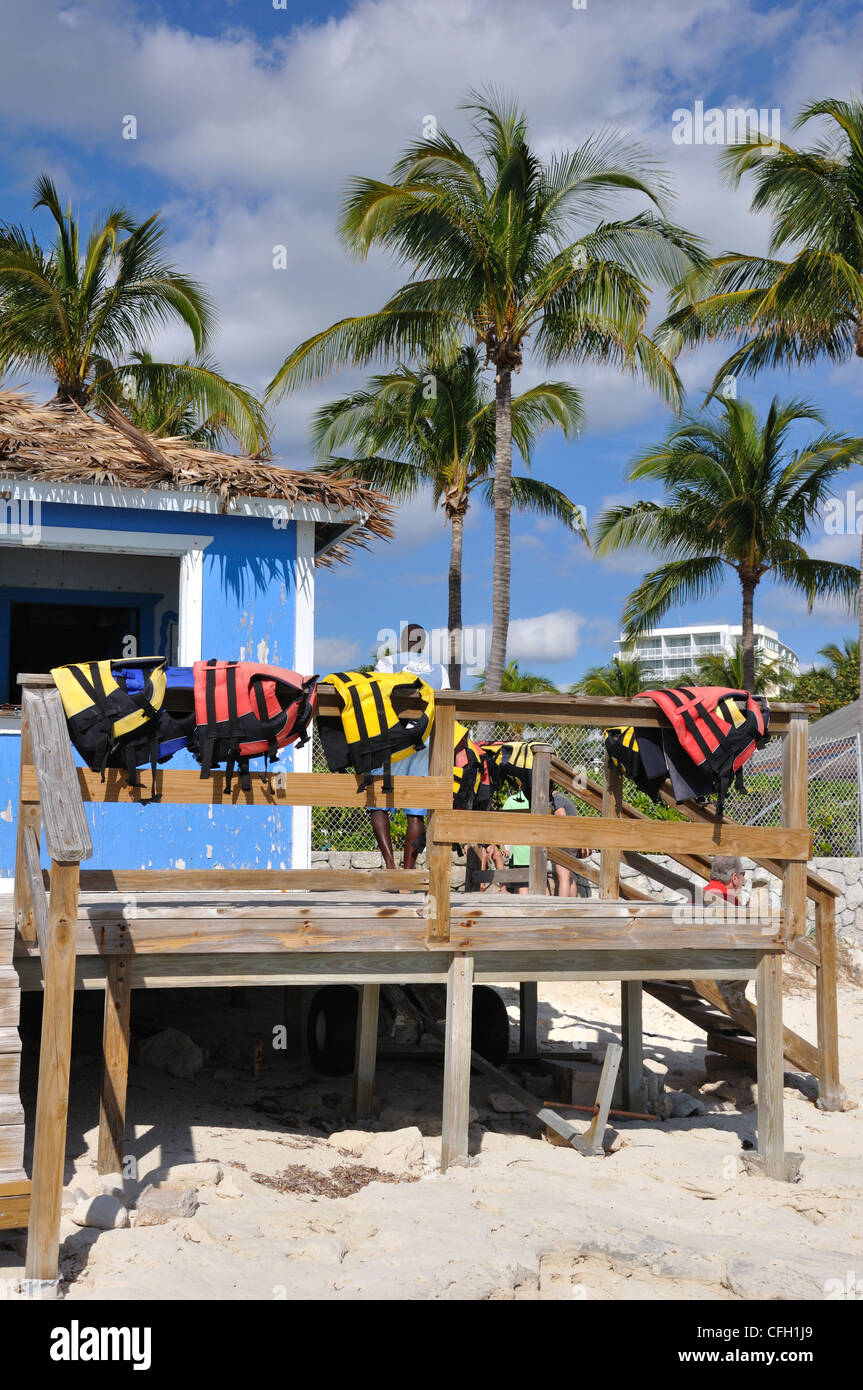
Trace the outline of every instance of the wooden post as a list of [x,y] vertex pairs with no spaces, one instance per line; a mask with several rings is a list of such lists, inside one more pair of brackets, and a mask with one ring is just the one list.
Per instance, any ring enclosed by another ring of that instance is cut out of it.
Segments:
[[[36,940],[36,926],[24,858],[24,836],[28,828],[33,830],[38,844],[41,836],[41,806],[34,802],[22,804],[19,796],[17,815],[17,837],[14,884],[13,909],[14,919],[23,940],[31,943]],[[22,716],[21,732],[20,769],[33,764],[33,758],[29,719],[25,712]]]
[[373,1110],[380,990],[380,984],[362,984],[359,989],[353,1100],[354,1115],[358,1120],[369,1118]]
[[782,1180],[786,1177],[784,1147],[784,1104],[783,1083],[784,1077],[782,987],[782,958],[779,952],[762,952],[759,957],[756,976],[757,1014],[758,1155],[762,1162],[765,1176]]
[[67,1121],[75,972],[75,934],[79,869],[78,863],[63,864],[52,861],[48,938],[45,949],[43,1009],[34,1144],[31,1214],[27,1243],[26,1278],[53,1282],[58,1278],[61,1207]]
[[[538,1051],[537,1026],[538,998],[538,982],[520,982],[519,989],[520,1017],[520,1054],[534,1058]],[[531,800],[531,814],[549,814],[550,763],[553,748],[546,744],[533,744]],[[548,854],[546,846],[535,846],[530,849],[529,894],[543,895],[547,894]]]
[[[553,750],[551,746],[546,744],[533,744],[530,811],[536,815],[547,815],[549,808],[550,761]],[[529,894],[543,895],[547,894],[547,850],[545,846],[533,846],[530,850]]]
[[[789,715],[789,727],[783,741],[782,786],[782,825],[787,828],[806,829],[808,825],[808,726],[806,713],[794,712]],[[807,864],[802,862],[786,862],[783,877],[783,904],[786,940],[805,934],[807,923]]]
[[448,970],[444,1067],[444,1081],[441,1162],[442,1173],[450,1164],[467,1162],[468,1142],[471,1052],[472,999],[474,962],[471,956],[454,956]]
[[[620,818],[622,814],[623,786],[623,772],[606,756],[601,812],[604,818]],[[616,848],[602,848],[600,852],[600,876],[599,897],[604,898],[618,898],[619,894],[621,851]]]
[[132,961],[129,955],[109,955],[106,962],[106,981],[104,1011],[102,1072],[97,1161],[97,1171],[101,1174],[123,1173],[126,1104],[129,1057],[129,1035]]
[[[436,814],[433,810],[429,817],[427,831],[427,865],[429,873],[429,884],[427,896],[428,930],[429,940],[448,941],[450,932],[451,849],[450,843],[435,843],[433,835]],[[429,774],[433,776],[452,777],[455,735],[455,709],[453,705],[437,704],[431,738]]]
[[819,962],[816,968],[816,993],[819,1082],[819,1107],[825,1110],[837,1110],[841,1109],[842,1091],[839,1072],[838,1022],[836,960],[835,898],[825,894],[816,901],[816,940]]
[[643,988],[640,980],[621,981],[621,1039],[623,1051],[622,1064],[622,1108],[638,1111],[644,1110],[643,1059],[643,1025],[642,1018]]

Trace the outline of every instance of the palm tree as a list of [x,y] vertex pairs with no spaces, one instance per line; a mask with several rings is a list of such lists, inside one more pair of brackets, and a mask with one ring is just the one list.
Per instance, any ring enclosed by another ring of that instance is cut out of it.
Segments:
[[627,600],[624,615],[624,636],[631,641],[656,624],[672,604],[702,598],[717,591],[729,568],[738,576],[742,598],[743,686],[752,691],[755,679],[754,638],[754,596],[765,575],[803,593],[811,606],[817,597],[838,597],[852,601],[860,579],[854,567],[811,558],[802,543],[836,476],[862,455],[863,441],[823,431],[795,452],[788,447],[789,429],[797,421],[823,422],[819,411],[802,401],[774,399],[763,423],[749,403],[730,399],[671,430],[665,440],[642,454],[629,471],[629,479],[657,479],[666,486],[665,504],[643,501],[606,510],[596,521],[597,552],[601,555],[625,546],[644,546],[666,557],[661,567],[647,574]]
[[571,686],[571,693],[591,695],[597,697],[617,697],[632,698],[645,688],[647,681],[644,663],[638,658],[629,658],[625,656],[615,656],[607,666],[595,666],[588,669],[580,680]]
[[[155,363],[150,352],[144,349],[131,354],[131,361],[94,387],[92,397],[94,408],[100,410],[108,400],[119,406],[137,428],[157,437],[182,437],[197,445],[214,450],[225,447],[233,439],[242,446],[257,444],[255,451],[259,457],[269,456],[268,433],[269,429],[263,407],[253,394],[237,383],[226,382],[212,357],[202,354],[195,360],[174,364]],[[213,394],[221,383],[227,384],[246,411],[248,420],[256,422],[255,433],[241,428],[238,436],[231,424],[237,420],[223,408],[212,413]]]
[[[698,685],[721,686],[737,689],[747,688],[754,693],[767,693],[775,699],[778,691],[784,697],[793,678],[792,671],[777,658],[770,658],[756,652],[753,684],[746,686],[745,661],[742,642],[737,641],[733,652],[706,653],[696,658],[696,676]],[[680,679],[675,684],[684,685],[694,683],[686,679]]]
[[35,208],[46,207],[56,225],[53,245],[44,250],[26,228],[9,224],[0,225],[0,371],[45,371],[56,380],[56,400],[88,408],[107,398],[114,400],[135,381],[150,393],[159,385],[168,392],[179,386],[203,418],[219,419],[249,453],[266,445],[268,433],[262,407],[249,392],[222,378],[207,361],[177,365],[142,360],[147,338],[153,331],[179,321],[190,330],[196,353],[203,353],[214,321],[213,305],[201,286],[166,262],[160,249],[166,229],[156,214],[138,224],[124,207],[115,207],[90,232],[82,254],[80,225],[69,206],[64,214],[55,185],[44,175],[37,180]]
[[622,221],[599,221],[616,195],[635,192],[660,209],[667,188],[657,166],[643,148],[607,131],[591,136],[578,148],[542,162],[530,142],[526,116],[506,100],[472,94],[468,103],[478,147],[474,155],[443,131],[409,144],[388,180],[355,177],[349,185],[339,230],[349,249],[360,258],[382,245],[414,276],[378,312],[341,320],[298,345],[287,357],[268,388],[275,398],[340,366],[395,355],[410,358],[456,353],[468,332],[495,370],[495,420],[493,630],[487,670],[489,690],[500,689],[505,660],[510,606],[510,536],[513,373],[520,371],[527,337],[541,364],[603,362],[638,372],[676,408],[681,388],[674,367],[644,332],[649,298],[644,276],[672,283],[702,258],[696,239],[648,210]]
[[[684,278],[675,295],[672,313],[656,337],[673,355],[680,347],[720,338],[739,344],[717,373],[712,392],[727,375],[753,373],[765,367],[799,367],[823,359],[840,363],[863,355],[863,102],[857,94],[848,100],[829,98],[806,105],[795,122],[796,131],[816,120],[828,123],[824,136],[806,149],[754,138],[723,150],[728,176],[735,185],[750,171],[757,182],[751,210],[772,214],[772,228],[768,257],[726,253]],[[859,634],[863,638],[863,539],[857,603]],[[863,689],[863,655],[857,677]],[[786,247],[790,259],[779,258]],[[861,703],[861,738],[863,734],[863,707]]]
[[824,658],[827,662],[832,675],[837,679],[848,679],[852,674],[857,678],[860,667],[860,638],[853,639],[846,637],[843,641],[841,649],[836,643],[830,643],[820,649],[818,655]]
[[[503,671],[500,688],[503,693],[539,693],[544,692],[559,693],[558,687],[549,677],[524,671],[520,668],[517,661],[513,660],[507,664]],[[476,681],[475,689],[482,691],[490,690],[486,672],[481,672]]]
[[[495,442],[494,399],[483,382],[481,356],[476,346],[467,346],[452,363],[442,365],[400,366],[395,372],[373,377],[368,387],[322,407],[313,420],[313,440],[324,471],[359,478],[399,501],[407,501],[428,485],[451,530],[448,592],[449,676],[453,689],[460,686],[461,667],[463,527],[473,493],[478,489],[485,500],[491,501]],[[569,436],[583,419],[579,392],[562,381],[536,386],[512,401],[513,436],[527,468],[537,435],[550,425],[560,425]],[[512,506],[555,517],[587,539],[582,513],[559,489],[530,477],[514,477]],[[352,458],[333,456],[348,440],[356,449]]]

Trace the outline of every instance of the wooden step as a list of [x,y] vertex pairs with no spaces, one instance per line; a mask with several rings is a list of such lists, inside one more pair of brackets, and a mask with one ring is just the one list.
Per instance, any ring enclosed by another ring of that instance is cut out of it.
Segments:
[[17,972],[12,966],[0,966],[0,1027],[16,1027],[19,1019],[20,1003],[20,984]]
[[0,1175],[0,1229],[12,1229],[26,1227],[28,1223],[31,1197],[31,1184],[22,1168]]

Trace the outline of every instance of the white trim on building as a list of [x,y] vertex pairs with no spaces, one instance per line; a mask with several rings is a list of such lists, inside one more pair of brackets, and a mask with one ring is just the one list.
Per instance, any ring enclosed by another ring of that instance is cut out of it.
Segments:
[[[315,526],[311,519],[297,522],[296,537],[294,643],[294,665],[296,670],[306,675],[314,671],[315,540]],[[291,867],[295,869],[311,868],[311,846],[312,808],[304,806],[293,807]],[[312,738],[301,748],[293,747],[293,767],[295,771],[312,772]]]

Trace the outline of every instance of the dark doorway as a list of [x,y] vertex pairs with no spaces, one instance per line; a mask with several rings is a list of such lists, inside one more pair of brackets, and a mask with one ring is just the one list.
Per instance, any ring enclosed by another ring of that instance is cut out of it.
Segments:
[[48,603],[14,602],[10,604],[10,660],[8,701],[20,704],[21,694],[16,675],[24,672],[41,673],[59,665],[87,660],[118,659],[124,655],[130,637],[134,639],[133,651],[137,651],[140,637],[140,609],[131,607]]

